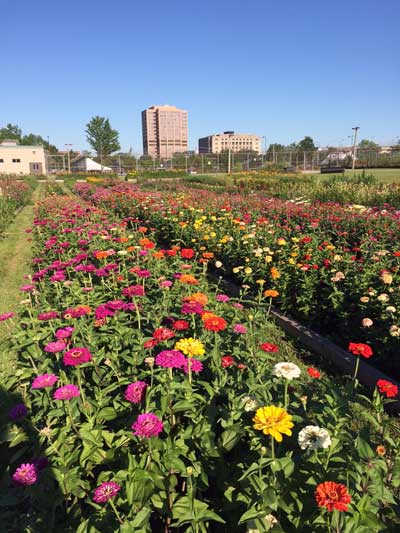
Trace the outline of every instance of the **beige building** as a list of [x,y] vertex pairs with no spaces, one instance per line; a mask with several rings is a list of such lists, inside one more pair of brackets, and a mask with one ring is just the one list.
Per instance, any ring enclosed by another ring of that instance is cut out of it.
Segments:
[[256,135],[235,133],[232,131],[223,132],[225,133],[212,135],[199,139],[199,153],[213,153],[217,154],[229,149],[233,152],[248,151],[253,151],[259,154],[261,153],[262,137]]
[[188,115],[187,111],[176,108],[175,106],[164,105],[162,106],[154,106],[142,111],[142,121],[143,149],[144,155],[148,155],[159,158],[170,158],[175,153],[188,151]]
[[45,151],[43,146],[31,146],[19,145],[17,141],[13,140],[5,140],[0,143],[0,174],[19,175],[26,175],[33,174],[42,175],[47,173],[47,163]]

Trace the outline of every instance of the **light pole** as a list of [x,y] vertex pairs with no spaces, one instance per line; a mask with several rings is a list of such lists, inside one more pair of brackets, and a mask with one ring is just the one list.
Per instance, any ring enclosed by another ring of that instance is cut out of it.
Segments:
[[66,147],[68,147],[70,148],[67,148],[67,152],[68,170],[69,175],[71,172],[71,164],[70,155],[72,144],[65,144]]
[[354,138],[353,151],[353,155],[352,170],[355,170],[356,155],[357,147],[357,134],[360,127],[356,126],[358,127],[353,127],[352,129],[354,132]]
[[231,172],[231,142],[232,134],[228,134],[229,143],[228,146],[228,174],[232,173]]

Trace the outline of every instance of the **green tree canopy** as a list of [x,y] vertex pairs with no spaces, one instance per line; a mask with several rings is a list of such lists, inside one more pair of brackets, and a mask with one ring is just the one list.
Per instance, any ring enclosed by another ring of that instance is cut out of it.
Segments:
[[107,117],[94,116],[86,126],[87,141],[96,152],[100,159],[105,156],[109,156],[114,152],[120,150],[119,137],[118,131],[111,128],[109,120]]
[[316,147],[313,140],[310,136],[305,136],[297,145],[297,149],[300,151],[312,151],[316,150]]
[[370,140],[364,139],[360,141],[358,145],[359,148],[364,149],[376,150],[379,146],[378,144]]
[[20,140],[21,138],[22,132],[20,128],[16,125],[9,123],[4,127],[0,128],[0,142],[6,139],[10,139]]

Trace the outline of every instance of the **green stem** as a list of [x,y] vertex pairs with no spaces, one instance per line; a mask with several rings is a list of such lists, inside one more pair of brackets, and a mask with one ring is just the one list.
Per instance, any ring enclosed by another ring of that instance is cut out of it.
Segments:
[[107,501],[110,503],[110,504],[117,519],[120,524],[123,524],[123,522],[115,506],[115,505],[111,498],[110,500]]

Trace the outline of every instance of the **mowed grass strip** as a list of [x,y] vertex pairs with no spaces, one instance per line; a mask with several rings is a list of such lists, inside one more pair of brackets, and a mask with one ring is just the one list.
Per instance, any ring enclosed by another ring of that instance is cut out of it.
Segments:
[[[42,184],[39,184],[32,196],[31,202],[20,211],[6,231],[5,236],[0,242],[0,314],[11,311],[15,311],[18,306],[19,302],[24,296],[19,289],[25,283],[24,276],[31,271],[32,247],[29,241],[30,235],[25,232],[26,228],[30,227],[32,223],[34,215],[34,204],[42,198],[44,193],[44,188]],[[12,370],[15,358],[12,354],[4,352],[0,344],[0,377],[5,372],[9,372]],[[9,323],[0,323],[0,343],[4,336],[8,334]]]

